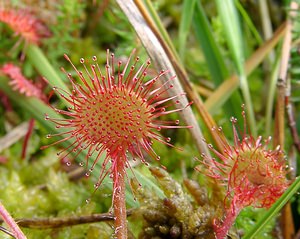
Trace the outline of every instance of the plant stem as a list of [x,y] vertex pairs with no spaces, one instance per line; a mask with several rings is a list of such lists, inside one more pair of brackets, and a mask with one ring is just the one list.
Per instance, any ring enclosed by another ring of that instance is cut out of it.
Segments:
[[[274,145],[279,145],[284,149],[285,141],[285,129],[286,125],[285,120],[286,116],[285,111],[287,108],[289,100],[289,95],[288,80],[289,76],[288,74],[289,70],[290,56],[292,47],[294,24],[293,26],[294,20],[297,16],[299,6],[296,1],[290,1],[290,10],[289,15],[287,21],[287,28],[283,42],[281,59],[279,71],[279,76],[277,84],[277,96],[275,116],[274,142]],[[293,222],[293,218],[291,212],[290,204],[288,204],[282,209],[282,213],[280,217],[281,226],[282,234],[284,238],[291,239],[295,233],[295,227]]]
[[227,235],[230,229],[234,223],[237,217],[241,210],[241,208],[239,207],[237,207],[232,204],[231,204],[230,208],[227,210],[225,218],[221,221],[224,221],[219,225],[214,224],[216,239],[223,239],[227,238]]
[[[95,213],[97,214],[83,215],[66,216],[58,217],[48,217],[42,218],[38,217],[30,218],[23,218],[17,219],[18,223],[19,226],[23,228],[38,229],[48,229],[59,228],[68,227],[85,224],[99,222],[105,222],[103,221],[109,222],[114,220],[114,216],[110,213],[98,213],[100,214]],[[134,210],[130,209],[126,212],[127,216],[128,216],[132,215]],[[0,218],[0,225],[3,221],[2,218],[1,220]]]
[[32,134],[34,127],[35,123],[35,119],[33,117],[31,120],[30,118],[28,129],[24,139],[24,142],[22,147],[22,151],[21,158],[24,160],[26,158],[26,154],[28,146],[28,144],[30,137]]
[[257,131],[255,117],[252,102],[249,89],[247,80],[246,75],[244,71],[243,70],[240,76],[240,87],[245,101],[246,109],[248,116],[251,132],[251,133],[255,138],[257,135]]
[[270,79],[268,96],[267,100],[266,111],[266,129],[265,136],[269,136],[271,134],[271,130],[273,118],[272,114],[273,112],[274,98],[275,100],[276,85],[278,77],[280,63],[281,55],[282,54],[278,53],[277,52],[273,67]]
[[122,157],[120,157],[116,159],[116,166],[114,167],[113,174],[114,185],[113,192],[113,203],[115,219],[115,230],[116,238],[119,239],[127,239],[127,221],[126,208],[125,187],[125,159]]
[[4,221],[9,227],[12,231],[16,239],[26,239],[26,237],[21,230],[17,224],[6,209],[5,208],[1,202],[0,200],[0,214]]

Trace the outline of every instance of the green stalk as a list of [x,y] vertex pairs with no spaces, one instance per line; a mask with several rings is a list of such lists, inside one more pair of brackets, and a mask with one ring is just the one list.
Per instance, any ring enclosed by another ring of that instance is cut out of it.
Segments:
[[248,84],[247,79],[246,73],[244,67],[244,63],[245,59],[244,54],[242,36],[239,24],[239,20],[236,8],[232,0],[216,0],[217,5],[218,9],[222,22],[224,26],[224,30],[228,45],[235,65],[239,76],[240,83],[240,87],[242,91],[245,102],[248,117],[251,130],[254,137],[257,135],[256,125],[253,107]]
[[293,183],[286,191],[272,206],[252,229],[252,230],[243,237],[243,239],[254,239],[264,228],[279,212],[284,206],[292,197],[295,193],[297,193],[300,187],[300,177],[298,177]]
[[223,57],[216,42],[210,25],[201,3],[197,2],[194,15],[193,22],[196,38],[202,50],[205,57],[210,74],[213,81],[216,86],[220,85],[229,75],[228,69],[227,68]]
[[240,87],[242,91],[245,102],[246,109],[249,121],[251,132],[251,133],[255,138],[257,135],[256,123],[253,109],[252,102],[249,89],[246,75],[244,71],[242,72],[241,73],[239,78],[240,80]]
[[273,118],[272,114],[273,110],[274,101],[275,97],[276,86],[278,78],[280,63],[281,58],[281,54],[278,52],[276,56],[275,63],[274,61],[273,69],[271,74],[269,87],[268,92],[267,102],[266,109],[266,130],[265,134],[266,136],[270,135],[271,131],[272,124]]
[[[160,18],[152,4],[153,3],[149,0],[144,0],[144,3],[147,8],[147,9],[151,16],[153,21],[154,21],[155,25],[159,31],[164,40],[170,48],[174,56],[176,57],[177,61],[180,61],[180,59],[170,37],[165,28],[163,24],[160,19]],[[136,4],[142,0],[135,0],[135,2]]]
[[186,45],[186,41],[189,33],[192,20],[195,6],[195,0],[184,0],[183,5],[183,9],[180,22],[178,34],[179,44],[179,54],[182,62],[184,62],[185,53]]
[[[244,8],[239,0],[235,0],[235,5],[236,7],[239,11],[245,22],[248,26],[253,35],[259,45],[263,44],[263,40],[256,28],[256,27],[253,23],[247,12]],[[272,35],[268,37],[268,39],[272,37]]]
[[[197,2],[194,11],[193,23],[193,27],[195,32],[197,42],[201,48],[206,60],[207,64],[212,80],[216,86],[221,85],[227,77],[228,79],[229,73],[225,63],[224,59],[219,49],[217,42],[215,41],[213,33],[209,22],[202,5],[201,6],[201,2]],[[240,106],[242,102],[239,92],[235,91],[232,95],[228,92],[228,95],[231,95],[230,102],[225,103],[225,111],[229,117],[236,114],[236,112],[240,112]],[[212,113],[217,111],[210,110],[211,114]]]
[[[27,59],[30,61],[40,74],[43,77],[48,81],[51,86],[54,86],[59,88],[69,93],[71,93],[70,92],[67,85],[62,81],[60,76],[59,75],[49,62],[45,55],[43,53],[38,46],[31,44],[29,44],[26,53]],[[68,103],[61,96],[61,98],[67,105],[70,103]]]

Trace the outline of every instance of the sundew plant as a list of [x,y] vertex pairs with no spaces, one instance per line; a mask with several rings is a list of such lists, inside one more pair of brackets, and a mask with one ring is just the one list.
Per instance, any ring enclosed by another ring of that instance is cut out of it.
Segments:
[[299,198],[297,192],[300,186],[297,168],[300,150],[299,127],[299,30],[299,1],[262,1],[252,2],[226,0],[204,1],[187,0],[181,1],[121,1],[67,1],[0,0],[0,180],[0,238],[32,238],[119,238],[218,238],[283,238],[292,239],[299,234]]

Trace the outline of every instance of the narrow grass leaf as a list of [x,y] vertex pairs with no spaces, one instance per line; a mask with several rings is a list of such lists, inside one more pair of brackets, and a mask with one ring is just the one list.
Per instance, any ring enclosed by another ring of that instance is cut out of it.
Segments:
[[250,92],[248,85],[247,78],[244,68],[244,61],[245,61],[243,44],[241,32],[239,23],[239,19],[236,8],[232,0],[216,0],[218,11],[220,15],[224,28],[225,35],[229,49],[231,54],[239,76],[240,84],[246,106],[247,111],[249,119],[250,128],[253,135],[256,136],[257,133],[255,119]]
[[193,20],[193,24],[197,40],[203,52],[213,81],[217,86],[221,84],[225,78],[229,76],[229,74],[222,56],[214,39],[210,25],[203,9],[200,2],[197,2],[195,8],[194,16]]
[[236,7],[239,11],[243,19],[249,28],[258,44],[263,44],[263,40],[258,31],[253,23],[253,22],[239,0],[235,0],[235,5]]
[[[246,74],[249,75],[263,60],[268,54],[278,43],[286,32],[287,26],[286,21],[277,29],[272,38],[267,41],[251,55],[251,57],[246,61],[244,66]],[[223,82],[210,96],[206,101],[205,104],[206,107],[209,112],[213,112],[217,110],[223,105],[234,91],[238,88],[240,83],[238,79],[237,75],[233,75],[228,79]]]
[[46,78],[47,80],[52,82],[52,85],[60,88],[68,92],[69,92],[69,90],[67,86],[61,79],[59,75],[49,62],[48,60],[38,46],[31,44],[30,44],[27,49],[26,54],[28,59],[34,66],[42,76]]
[[196,1],[194,0],[184,0],[183,4],[183,8],[182,12],[181,19],[179,27],[178,37],[179,41],[179,54],[183,62],[184,60],[186,45],[187,38],[190,31],[190,28],[192,20],[195,4]]
[[[220,86],[223,82],[229,75],[226,65],[221,53],[215,40],[208,20],[202,7],[201,2],[197,2],[195,8],[194,16],[193,20],[193,24],[197,40],[202,50],[204,55],[207,62],[207,65],[213,81],[216,86]],[[242,102],[241,98],[238,92],[233,93],[229,95],[226,100],[231,97],[229,103],[225,105],[226,111],[229,115],[229,117],[233,115],[241,115],[236,112],[240,112],[240,106]],[[216,111],[210,110],[211,114]]]
[[[151,15],[152,20],[161,35],[163,39],[161,40],[165,41],[165,42],[171,50],[174,56],[177,60],[178,61],[180,60],[176,50],[169,35],[162,22],[157,12],[153,6],[152,2],[149,0],[144,0],[144,3],[147,9],[144,10]],[[142,4],[142,0],[135,0],[135,3],[140,5],[141,6],[145,6]]]
[[273,118],[272,114],[273,112],[273,108],[275,100],[276,85],[277,83],[279,71],[281,54],[280,55],[280,51],[277,51],[276,53],[276,57],[273,65],[270,80],[268,94],[267,98],[266,111],[266,128],[265,135],[267,136],[271,134],[271,129]]

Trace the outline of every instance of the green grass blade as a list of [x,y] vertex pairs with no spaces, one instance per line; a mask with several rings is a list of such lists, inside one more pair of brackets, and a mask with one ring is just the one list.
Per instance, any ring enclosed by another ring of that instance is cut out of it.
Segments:
[[[165,42],[170,48],[173,54],[177,59],[179,61],[180,59],[174,46],[171,39],[160,18],[158,14],[153,6],[152,2],[149,0],[144,0],[144,3],[147,9],[151,16],[154,23],[162,37]],[[137,0],[136,2],[138,2]]]
[[38,46],[31,44],[27,47],[26,53],[27,59],[30,61],[40,74],[42,76],[46,78],[52,86],[55,86],[67,92],[69,92],[69,90],[67,86],[61,79],[59,75],[49,62],[48,60]]
[[[277,83],[279,72],[281,56],[280,51],[277,51],[276,57],[272,69],[273,67],[271,74],[267,99],[266,110],[266,127],[265,136],[269,136],[271,134],[271,130],[273,118],[273,108],[275,100],[276,85]],[[281,49],[281,47],[278,48]]]
[[190,28],[192,20],[195,4],[196,1],[194,0],[184,0],[183,7],[180,24],[179,27],[178,37],[179,41],[179,54],[181,58],[181,61],[184,62],[185,51],[186,47],[186,43],[187,37],[190,31]]
[[195,28],[195,33],[204,55],[213,81],[217,86],[221,84],[229,75],[229,74],[222,56],[214,39],[208,20],[202,7],[200,2],[198,1],[195,7],[193,22],[194,30]]
[[[198,1],[195,6],[194,13],[193,24],[197,40],[202,50],[206,60],[210,74],[215,85],[218,86],[226,79],[228,78],[229,74],[226,65],[216,42],[215,41],[209,22],[207,18],[200,2]],[[234,92],[231,96],[229,102],[225,104],[226,112],[228,113],[228,117],[235,115],[236,117],[240,117],[240,110],[241,110],[240,106],[242,102],[241,98],[238,92]],[[212,113],[214,111],[209,111]]]
[[[284,35],[286,31],[287,27],[287,23],[285,21],[275,32],[273,36],[255,51],[247,60],[244,67],[247,75],[251,74],[265,58],[271,50],[276,47]],[[206,101],[205,104],[209,112],[213,112],[217,110],[226,102],[229,97],[239,86],[239,81],[236,75],[232,75],[232,76],[224,81],[212,94]]]
[[239,17],[233,0],[216,0],[218,11],[220,15],[224,28],[225,35],[229,49],[231,54],[239,76],[240,81],[240,85],[243,95],[245,102],[247,112],[250,126],[252,134],[255,136],[257,135],[256,125],[253,107],[249,89],[247,79],[246,73],[244,69],[244,64],[245,60],[243,43],[242,36],[239,23]]
[[256,235],[262,231],[265,226],[265,225],[269,223],[271,219],[275,217],[283,207],[292,197],[299,190],[300,186],[300,177],[298,177],[293,183],[286,191],[272,206],[268,211],[259,221],[253,228],[250,232],[243,237],[243,239],[252,239],[256,238]]
[[256,28],[254,24],[249,16],[247,12],[244,8],[239,0],[235,0],[235,5],[236,7],[239,11],[242,17],[252,33],[258,44],[263,44],[263,40]]
[[239,74],[240,75],[244,74],[244,66],[243,68],[245,58],[244,57],[244,53],[243,49],[244,49],[242,42],[242,37],[239,24],[239,17],[238,17],[236,9],[232,0],[216,0],[217,5],[224,31],[228,46],[236,67]]

